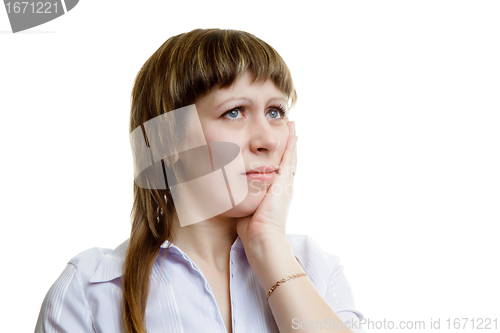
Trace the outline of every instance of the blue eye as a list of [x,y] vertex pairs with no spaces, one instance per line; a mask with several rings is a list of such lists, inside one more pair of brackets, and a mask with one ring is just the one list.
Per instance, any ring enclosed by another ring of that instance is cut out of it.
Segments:
[[[224,113],[220,116],[230,120],[231,121],[237,121],[243,118],[244,117],[237,117],[239,112],[240,113],[244,114],[245,113],[243,104],[229,110]],[[279,106],[271,106],[269,111],[267,113],[271,115],[271,119],[280,120],[284,120],[284,119],[287,115],[286,111],[282,105],[277,105]],[[280,116],[282,117],[277,117]]]
[[240,110],[235,108],[235,109],[230,110],[226,112],[225,112],[223,116],[225,115],[229,115],[231,119],[239,119],[235,117],[238,115],[238,112],[242,112]]
[[281,115],[282,114],[278,111],[276,110],[272,110],[268,113],[272,114],[271,113],[277,116],[275,117],[274,116],[271,118],[275,118],[277,117]]
[[[272,116],[272,120],[273,119],[283,120],[287,115],[287,113],[286,111],[282,105],[277,105],[279,106],[272,106],[269,112],[267,113],[274,115],[276,115],[276,117]],[[278,117],[279,116],[281,117]]]

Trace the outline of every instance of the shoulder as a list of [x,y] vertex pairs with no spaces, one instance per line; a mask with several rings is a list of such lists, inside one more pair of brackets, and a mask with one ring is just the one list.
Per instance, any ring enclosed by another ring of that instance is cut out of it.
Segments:
[[94,247],[94,248],[89,249],[82,252],[73,257],[68,261],[68,265],[72,265],[79,274],[79,275],[86,276],[92,275],[94,274],[103,258],[110,252],[112,251],[111,249]]
[[42,304],[36,327],[35,332],[45,332],[49,331],[68,332],[93,332],[92,326],[93,316],[87,295],[87,291],[92,277],[98,271],[101,264],[109,254],[115,250],[99,248],[93,248],[82,252],[70,259],[63,271],[48,291]]
[[317,271],[318,274],[330,276],[332,274],[337,270],[341,268],[340,263],[340,257],[324,251],[318,243],[310,236],[302,234],[287,234],[286,236],[292,248],[293,253],[297,258],[300,264],[306,269],[306,266]]
[[[128,239],[115,249],[100,248],[96,247],[82,252],[70,259],[63,271],[48,291],[42,304],[35,332],[55,331],[60,332],[94,332],[92,325],[94,321],[92,307],[92,300],[96,300],[95,293],[102,293],[103,289],[98,286],[99,282],[107,282],[120,277],[128,243]],[[110,285],[101,285],[105,288]]]
[[69,260],[65,268],[57,280],[52,287],[59,285],[65,289],[71,284],[77,286],[83,291],[95,280],[99,282],[109,281],[120,276],[128,244],[128,239],[115,249],[102,248],[96,247],[86,250],[76,255]]
[[121,276],[122,268],[125,258],[128,245],[128,239],[114,249],[102,248],[95,247],[82,252],[72,258],[67,264],[74,266],[76,270],[81,277],[84,283],[105,282],[117,278]]

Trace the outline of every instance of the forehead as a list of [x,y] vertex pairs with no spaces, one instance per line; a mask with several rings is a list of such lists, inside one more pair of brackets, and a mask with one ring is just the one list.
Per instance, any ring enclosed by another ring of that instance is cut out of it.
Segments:
[[286,103],[287,99],[283,93],[277,87],[272,80],[262,80],[254,82],[251,74],[247,70],[244,74],[237,78],[233,84],[227,88],[215,89],[199,101],[202,102],[208,102],[214,106],[218,107],[227,102],[234,100],[246,100],[250,103],[256,103],[260,101],[279,100]]

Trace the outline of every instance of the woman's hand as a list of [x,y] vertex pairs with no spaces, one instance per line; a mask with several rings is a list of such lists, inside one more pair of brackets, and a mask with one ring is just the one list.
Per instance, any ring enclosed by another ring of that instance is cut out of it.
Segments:
[[295,122],[285,118],[289,131],[289,135],[286,148],[279,166],[279,169],[274,181],[268,189],[261,203],[253,215],[236,219],[237,227],[237,232],[241,239],[244,245],[251,242],[260,241],[269,237],[273,238],[278,237],[286,237],[286,222],[290,204],[293,194],[293,181],[297,163],[296,150],[296,143],[298,139],[295,130]]

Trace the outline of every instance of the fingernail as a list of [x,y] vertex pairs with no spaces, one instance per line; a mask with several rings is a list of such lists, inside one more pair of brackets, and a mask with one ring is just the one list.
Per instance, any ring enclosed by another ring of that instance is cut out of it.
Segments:
[[293,121],[292,124],[292,134],[295,135],[296,133],[295,121]]

